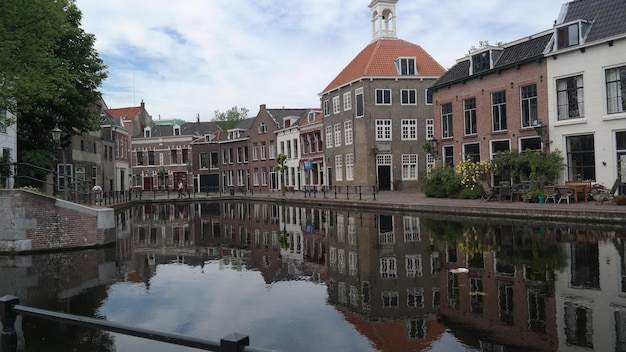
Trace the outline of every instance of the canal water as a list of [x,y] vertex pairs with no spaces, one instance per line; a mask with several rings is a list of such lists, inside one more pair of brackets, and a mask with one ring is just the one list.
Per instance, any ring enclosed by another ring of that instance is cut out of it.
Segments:
[[[251,346],[286,351],[626,351],[626,289],[625,230],[590,224],[559,224],[464,218],[448,218],[412,213],[375,213],[344,209],[297,207],[268,203],[220,202],[213,203],[141,205],[116,214],[118,241],[113,247],[27,256],[0,257],[0,294],[17,295],[25,305],[113,321],[143,328],[176,333],[217,341],[234,332],[249,335]],[[20,351],[139,351],[154,352],[198,350],[128,336],[21,316],[17,323]]]

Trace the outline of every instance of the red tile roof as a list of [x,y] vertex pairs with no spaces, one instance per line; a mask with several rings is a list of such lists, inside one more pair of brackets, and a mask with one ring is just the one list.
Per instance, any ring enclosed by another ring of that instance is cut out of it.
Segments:
[[380,39],[371,43],[360,52],[323,91],[324,92],[334,89],[362,77],[382,76],[389,77],[398,75],[394,60],[399,57],[415,57],[418,76],[441,76],[446,70],[423,49],[418,45],[399,39]]
[[136,116],[137,116],[141,108],[142,107],[138,106],[136,107],[131,107],[112,109],[108,109],[107,112],[114,117],[120,119],[118,118],[123,118],[126,120],[131,120]]

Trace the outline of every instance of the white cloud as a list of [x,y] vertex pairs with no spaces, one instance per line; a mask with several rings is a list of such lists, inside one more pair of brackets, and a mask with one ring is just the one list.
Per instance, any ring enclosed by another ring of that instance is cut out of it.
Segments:
[[[300,108],[319,106],[318,94],[371,40],[369,0],[356,1],[316,0],[283,1],[267,0],[210,1],[200,0],[170,1],[166,0],[76,0],[83,15],[82,28],[96,36],[96,48],[108,67],[109,77],[101,88],[107,104],[113,108],[138,105],[142,99],[153,118],[181,118],[192,122],[199,113],[202,121],[211,120],[214,110],[226,111],[233,106],[246,107],[254,117],[261,103],[273,108],[285,107]],[[495,0],[480,1],[436,0],[400,0],[397,5],[397,37],[421,46],[444,67],[450,67],[480,40],[507,42],[548,29],[558,16],[562,1],[530,0],[523,2]]]

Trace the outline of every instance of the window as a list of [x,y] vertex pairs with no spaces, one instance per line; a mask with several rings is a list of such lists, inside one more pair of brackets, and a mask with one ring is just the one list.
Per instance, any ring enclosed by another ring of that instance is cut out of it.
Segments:
[[188,149],[183,149],[181,150],[182,156],[182,161],[183,163],[187,163],[189,160],[189,156]]
[[376,95],[376,105],[391,105],[391,90],[389,89],[376,89],[375,93]]
[[344,139],[345,145],[352,145],[353,141],[352,121],[350,120],[346,120],[348,121],[344,121]]
[[403,140],[417,140],[417,120],[415,119],[402,119],[401,122],[402,135],[401,138]]
[[213,169],[217,169],[219,168],[218,153],[219,152],[211,152],[210,159],[211,157],[210,164],[210,168]]
[[402,180],[417,180],[417,154],[402,154]]
[[342,181],[343,179],[343,170],[342,155],[336,155],[335,158],[335,166],[336,172],[335,170],[336,177],[336,181]]
[[346,161],[346,180],[349,181],[353,181],[354,179],[354,155],[352,154],[346,154],[345,163]]
[[151,151],[148,151],[148,165],[155,165],[155,154],[153,150],[149,150]]
[[336,114],[340,113],[340,97],[338,96],[336,96],[332,98],[333,114]]
[[463,146],[464,150],[464,160],[468,160],[468,159],[476,163],[480,162],[480,147],[479,143],[470,143]]
[[258,131],[259,134],[265,133],[267,132],[267,128],[265,124],[265,122],[264,124],[263,122],[259,124]]
[[499,131],[504,131],[507,129],[506,108],[506,96],[504,91],[492,93],[492,110],[493,130],[494,132]]
[[401,105],[416,105],[416,92],[418,92],[414,89],[401,89]]
[[454,167],[454,147],[450,145],[443,147],[443,165],[446,166]]
[[392,139],[391,129],[392,125],[392,120],[390,119],[377,119],[376,122],[376,140],[381,141],[391,141]]
[[396,67],[399,75],[415,75],[416,73],[415,62],[415,58],[399,58],[395,60]]
[[363,88],[359,88],[355,90],[356,110],[356,116],[357,118],[365,116],[364,115],[364,97]]
[[261,155],[261,160],[265,160],[267,157],[267,151],[266,142],[264,141],[262,142],[261,143],[261,147],[260,151]]
[[596,180],[595,169],[594,136],[590,134],[591,135],[583,135],[566,137],[567,159],[568,176],[570,180]]
[[531,85],[520,87],[521,111],[522,127],[530,127],[536,124],[538,120],[537,93],[537,88],[535,83]]
[[426,134],[426,139],[429,140],[433,140],[434,138],[434,120],[432,119],[426,119],[426,130],[425,128]]
[[255,141],[255,143],[253,143],[253,160],[258,160],[258,145]]
[[352,106],[351,92],[345,92],[343,96],[343,103],[344,111],[351,110]]
[[276,155],[275,147],[275,143],[272,139],[270,142],[269,140],[269,157],[270,159],[274,159]]
[[396,259],[393,257],[386,257],[380,259],[380,270],[381,278],[396,278],[397,276]]
[[333,137],[332,126],[326,126],[326,148],[332,148],[333,146]]
[[259,170],[258,168],[254,168],[253,171],[253,182],[254,186],[259,186]]
[[171,164],[176,164],[178,163],[177,156],[177,151],[176,149],[172,149],[170,152],[171,156]]
[[471,58],[472,64],[472,74],[475,74],[486,71],[490,69],[490,51],[488,50],[474,55],[473,54]]
[[137,165],[144,165],[143,151],[139,150],[137,152]]
[[323,103],[323,110],[324,116],[329,116],[330,114],[330,109],[329,100],[324,100]]
[[606,78],[607,112],[609,114],[626,112],[626,66],[622,66],[606,70],[605,74]]
[[557,41],[558,49],[566,48],[572,46],[579,44],[579,30],[578,32],[579,24],[575,23],[557,29]]
[[452,103],[445,103],[447,104],[442,104],[441,108],[442,128],[442,138],[449,138],[453,137],[453,122],[452,107]]
[[558,120],[565,120],[577,118],[581,118],[583,115],[583,76],[581,75],[556,80],[557,92],[557,98]]
[[261,181],[263,186],[266,186],[267,184],[267,168],[265,167],[263,167],[261,171]]
[[341,146],[341,125],[342,124],[338,123],[334,125],[334,144],[337,148],[337,146]]
[[415,255],[405,255],[405,260],[406,278],[414,278],[423,276],[422,262],[420,253]]
[[243,159],[243,151],[242,147],[237,147],[237,163],[242,163]]
[[425,92],[425,104],[428,105],[432,105],[433,101],[433,97],[432,93],[433,93],[431,89],[426,89]]
[[472,135],[477,133],[477,123],[476,104],[476,100],[473,96],[473,98],[465,99],[464,102],[464,119],[465,135]]
[[200,168],[203,169],[208,169],[209,155],[208,153],[200,153]]

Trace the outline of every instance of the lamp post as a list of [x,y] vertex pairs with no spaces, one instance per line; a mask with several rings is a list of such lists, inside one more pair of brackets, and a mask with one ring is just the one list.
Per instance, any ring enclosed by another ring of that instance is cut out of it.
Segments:
[[56,124],[54,128],[50,132],[55,143],[55,158],[54,162],[55,166],[55,170],[53,173],[53,195],[56,196],[58,191],[58,181],[57,177],[58,165],[58,154],[60,149],[60,140],[62,132]]

